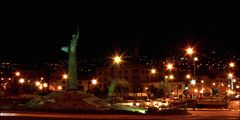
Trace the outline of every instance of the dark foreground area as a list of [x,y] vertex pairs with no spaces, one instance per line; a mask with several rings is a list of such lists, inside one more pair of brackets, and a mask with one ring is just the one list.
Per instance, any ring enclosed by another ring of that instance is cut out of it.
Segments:
[[73,114],[67,113],[69,114],[59,113],[54,113],[34,112],[1,112],[1,120],[71,120],[90,119],[104,119],[102,120],[110,119],[121,120],[125,119],[132,120],[143,119],[150,120],[148,119],[168,120],[193,120],[191,119],[198,120],[229,120],[227,119],[235,120],[239,120],[240,118],[240,112],[238,111],[215,110],[214,111],[204,110],[201,110],[197,111],[189,111],[189,114],[181,115],[156,115],[158,114],[152,115],[139,115],[119,114]]

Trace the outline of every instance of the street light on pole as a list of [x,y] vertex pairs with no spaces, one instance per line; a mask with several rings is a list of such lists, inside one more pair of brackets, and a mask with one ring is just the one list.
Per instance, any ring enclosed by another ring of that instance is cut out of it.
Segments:
[[232,69],[235,65],[233,62],[230,62],[229,65]]
[[230,79],[230,87],[232,91],[233,89],[233,80],[232,82],[233,74],[231,73],[229,73],[228,76]]
[[156,73],[156,69],[151,69],[151,74],[155,74]]
[[191,77],[190,73],[189,75],[188,73],[186,76],[187,79],[190,79]]
[[95,79],[94,79],[91,81],[93,85],[96,85],[97,84],[97,80]]
[[196,73],[195,74],[196,71],[196,67],[195,62],[199,60],[198,59],[197,57],[194,57],[193,62],[194,60],[194,74],[193,79],[197,78],[196,77],[196,74],[195,76]]
[[90,89],[88,88],[90,90],[87,90],[91,93],[95,94],[96,90],[96,84],[98,83],[96,79],[94,79],[96,78],[92,79],[90,83],[92,84],[87,86],[89,87],[90,86],[91,86]]
[[22,89],[23,83],[26,81],[22,78],[20,78],[18,82],[20,83],[20,91],[19,89],[20,93],[21,94],[23,90],[22,91],[23,87]]
[[[190,47],[186,49],[186,53],[188,56],[189,54],[191,58],[193,56],[191,55],[195,53],[195,52],[193,48],[191,47]],[[199,60],[198,59],[197,57],[194,57],[193,61],[194,59],[194,74],[193,79],[195,79],[195,61]]]
[[[195,57],[193,59],[193,78],[191,82],[191,83],[194,87],[196,83],[196,73],[195,75],[196,67],[195,62],[199,60],[197,59],[199,58]],[[192,56],[195,52],[193,48],[191,47],[190,47],[186,49],[186,54],[190,55],[192,59]],[[192,95],[193,95],[193,94],[192,93]]]
[[171,71],[173,69],[173,65],[174,64],[170,63],[167,65],[167,69]]
[[15,74],[16,76],[20,76],[20,72],[17,71]]
[[112,58],[113,60],[111,68],[111,74],[112,82],[109,88],[109,94],[107,95],[112,96],[113,92],[114,94],[115,88],[115,84],[116,80],[115,77],[117,77],[113,74],[116,74],[114,72],[114,68],[116,65],[120,65],[120,64],[122,61],[122,57],[118,55],[116,55]]
[[68,77],[68,75],[67,74],[63,74],[63,79],[65,79],[65,81]]
[[117,55],[116,54],[113,58],[112,72],[112,79],[115,79],[114,70],[114,64],[115,64],[119,65],[122,61],[122,60],[121,56]]
[[[230,73],[228,75],[230,79],[230,87],[232,91],[233,89],[233,75],[234,74]],[[229,65],[229,66],[232,70],[235,66],[235,63],[234,62],[230,62]],[[230,72],[232,72],[231,69]]]
[[157,70],[153,68],[150,70],[151,75],[152,79],[151,77],[152,80],[157,80],[158,79],[158,75],[155,74],[157,74]]
[[193,48],[190,47],[186,49],[186,53],[190,55],[192,55],[194,52]]
[[[166,77],[164,77],[169,79],[172,80],[174,79],[174,75],[172,74],[172,70],[174,67],[173,68],[173,63],[169,63],[166,65],[167,69],[168,71],[169,69],[170,75]],[[176,85],[177,85],[176,89],[177,87],[177,98],[179,94],[178,93],[178,81]]]
[[114,57],[114,63],[117,63],[118,64],[122,61],[121,56],[118,56],[118,55]]

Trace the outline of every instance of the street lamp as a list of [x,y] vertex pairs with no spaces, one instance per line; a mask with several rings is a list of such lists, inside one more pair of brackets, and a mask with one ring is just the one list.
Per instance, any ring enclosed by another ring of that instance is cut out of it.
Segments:
[[[233,91],[233,81],[232,77],[233,79],[233,75],[234,74],[230,73],[228,75],[230,79],[230,86]],[[234,62],[230,62],[229,65],[229,67],[233,69],[235,67],[235,63]],[[231,69],[230,72],[232,72]]]
[[194,87],[196,84],[196,80],[194,79],[193,78],[190,82],[190,83],[193,87],[192,88],[192,99],[193,97],[193,93]]
[[191,77],[190,73],[189,75],[188,73],[186,76],[187,79],[190,79]]
[[36,86],[40,86],[41,83],[38,81],[36,81],[35,84]]
[[[116,80],[115,77],[117,77],[114,75],[115,73],[114,73],[114,68],[116,65],[120,65],[120,64],[123,60],[122,60],[122,56],[116,55],[112,58],[113,59],[113,64],[111,68],[111,76],[113,80],[113,82],[116,82]],[[112,94],[111,92],[110,94]],[[120,67],[120,66],[117,66]],[[113,89],[114,90],[114,89]],[[113,92],[114,92],[114,91]]]
[[88,90],[86,90],[90,93],[95,93],[95,85],[97,84],[97,80],[95,79],[90,80],[92,81],[88,81]]
[[16,76],[20,76],[20,72],[17,71],[15,74]]
[[63,79],[67,79],[68,77],[67,73],[66,75],[65,73],[63,76]]
[[232,91],[233,89],[233,80],[232,82],[233,74],[231,73],[229,73],[228,76],[230,79],[230,87]]
[[94,79],[91,81],[93,85],[96,85],[97,84],[97,80],[95,79]]
[[[169,69],[170,75],[169,76],[165,76],[166,80],[167,79],[173,80],[174,79],[174,75],[172,75],[172,70],[174,67],[173,68],[173,63],[169,63],[166,65],[167,69],[168,71]],[[179,96],[178,91],[178,82],[176,82],[177,88],[176,86],[177,90],[177,97],[179,97],[178,94]]]
[[151,74],[155,74],[156,73],[156,69],[151,69]]
[[120,55],[119,57],[118,55],[113,58],[114,59],[114,63],[115,63],[119,64],[122,60]]
[[39,87],[40,90],[44,89],[43,88],[42,83]]
[[22,78],[20,80],[19,78],[19,83],[22,84],[26,81]]
[[62,86],[59,85],[57,88],[60,92],[62,90]]
[[196,79],[195,81],[194,79],[190,81],[191,85],[195,86],[196,84]]
[[[171,75],[169,75],[169,79],[172,79],[170,80],[174,79],[174,77],[171,73]],[[178,87],[177,86],[177,88],[178,88]]]
[[196,67],[195,62],[199,60],[198,59],[197,57],[194,57],[194,74],[193,78],[195,79],[195,75]]
[[168,64],[167,65],[167,69],[171,71],[173,69],[173,65],[174,64],[170,63]]
[[[193,48],[190,47],[186,49],[186,54],[190,55],[192,58],[192,54],[196,53],[195,52]],[[197,57],[194,57],[193,62],[194,60],[194,74],[193,79],[195,79],[195,62],[199,60],[198,59]]]
[[[193,68],[194,66],[193,71],[193,78],[191,82],[191,83],[194,87],[196,83],[196,73],[195,75],[196,67],[195,62],[199,60],[197,59],[199,58],[195,57],[193,59]],[[196,53],[195,52],[193,48],[190,47],[186,49],[186,54],[190,55],[192,58],[192,54]]]
[[232,69],[235,65],[233,62],[230,62],[229,65]]
[[22,78],[20,78],[18,82],[20,83],[20,91],[19,89],[21,95],[22,91],[22,84],[26,81]]
[[[119,65],[122,61],[122,57],[117,55],[116,54],[113,58],[113,64],[115,64]],[[114,79],[115,78],[114,73],[114,67],[113,69],[114,65],[112,65],[112,78]]]
[[158,76],[154,74],[158,73],[157,72],[157,70],[153,68],[150,70],[151,76],[152,81],[153,80],[157,80],[158,78]]
[[45,88],[49,85],[47,83],[43,83],[43,87]]
[[190,47],[186,49],[186,53],[190,55],[192,55],[194,52],[193,48]]

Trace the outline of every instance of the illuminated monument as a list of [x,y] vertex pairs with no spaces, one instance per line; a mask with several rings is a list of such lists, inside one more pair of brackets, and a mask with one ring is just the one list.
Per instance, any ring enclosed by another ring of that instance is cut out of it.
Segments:
[[67,89],[68,91],[73,90],[77,90],[77,66],[76,53],[76,49],[79,36],[79,32],[76,34],[72,35],[72,40],[70,41],[70,45],[67,47],[62,47],[62,50],[68,53],[68,82]]

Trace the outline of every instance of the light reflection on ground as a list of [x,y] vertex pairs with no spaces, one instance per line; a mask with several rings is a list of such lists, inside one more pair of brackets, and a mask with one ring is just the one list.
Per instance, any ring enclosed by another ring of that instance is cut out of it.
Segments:
[[16,114],[14,113],[0,113],[0,116],[16,116]]

